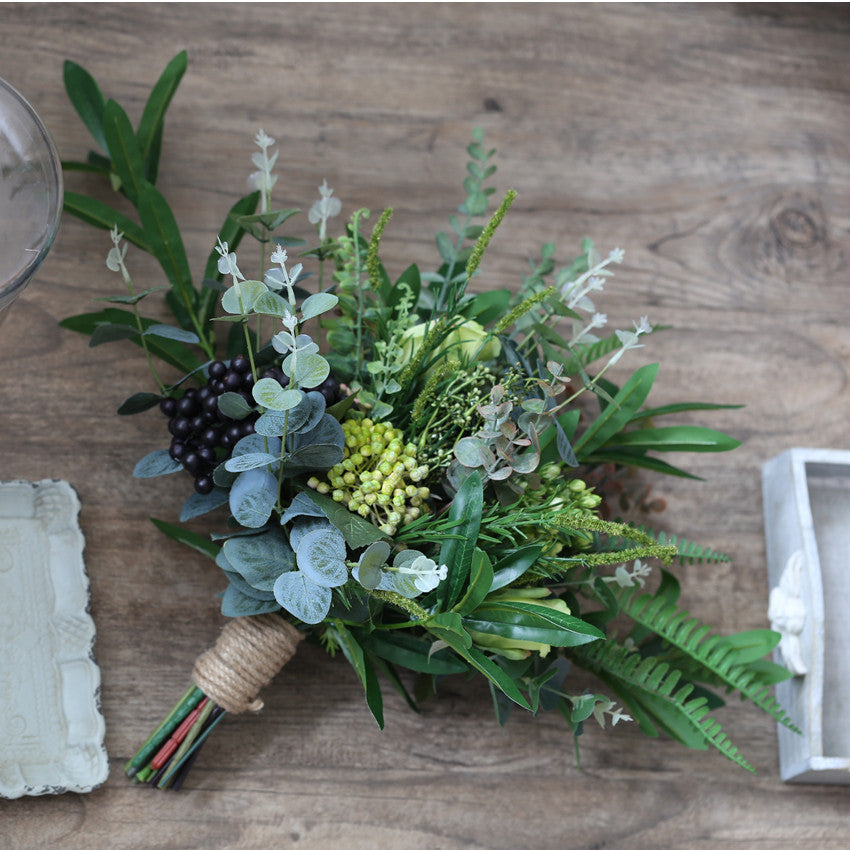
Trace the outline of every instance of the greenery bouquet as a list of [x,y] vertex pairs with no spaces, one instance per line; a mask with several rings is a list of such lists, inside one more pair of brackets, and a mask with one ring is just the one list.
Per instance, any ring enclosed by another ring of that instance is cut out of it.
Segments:
[[[792,725],[770,695],[770,686],[789,674],[765,659],[780,637],[766,629],[722,637],[678,607],[673,563],[728,561],[721,552],[612,517],[622,510],[624,469],[688,476],[659,455],[730,450],[738,441],[706,427],[667,423],[679,413],[720,407],[699,402],[653,407],[647,402],[659,366],[643,365],[617,386],[608,371],[653,332],[647,317],[609,333],[595,303],[624,255],[618,248],[602,254],[586,239],[576,259],[560,265],[553,244],[545,245],[513,290],[470,287],[480,279],[486,250],[514,197],[509,191],[493,210],[493,154],[477,129],[469,146],[462,202],[436,237],[435,269],[384,267],[379,246],[392,211],[387,208],[368,229],[369,211],[356,209],[334,235],[343,205],[324,182],[307,215],[317,234],[312,246],[284,235],[281,228],[299,210],[274,208],[275,142],[261,130],[255,137],[253,191],[230,209],[198,286],[190,271],[177,222],[156,183],[165,112],[187,65],[183,52],[169,64],[150,94],[137,128],[82,67],[65,63],[66,91],[101,150],[64,167],[106,177],[131,211],[127,216],[91,196],[66,191],[66,211],[112,233],[107,265],[123,282],[104,308],[63,320],[63,326],[91,336],[91,346],[122,339],[137,344],[150,365],[156,389],[131,395],[117,412],[128,415],[159,406],[167,421],[171,443],[137,462],[137,478],[171,474],[188,495],[178,524],[155,520],[161,531],[212,558],[222,571],[221,611],[230,620],[217,644],[198,659],[191,687],[126,768],[133,780],[178,788],[200,747],[223,715],[258,706],[257,695],[306,637],[345,657],[363,684],[368,709],[383,726],[382,683],[391,685],[411,707],[438,691],[445,676],[477,677],[490,690],[497,720],[503,724],[512,710],[560,713],[576,745],[584,722],[633,720],[651,737],[663,732],[692,748],[714,747],[738,765],[751,769],[713,717],[724,692],[739,692],[786,726]],[[128,243],[155,256],[168,285],[139,289],[133,284]],[[140,312],[146,298],[162,289],[174,322],[157,322]],[[576,692],[570,684],[572,664],[596,675],[599,692]],[[216,534],[193,532],[184,524],[210,513]],[[244,237],[255,239],[259,247],[236,254]],[[253,274],[247,273],[247,256],[261,259]]]

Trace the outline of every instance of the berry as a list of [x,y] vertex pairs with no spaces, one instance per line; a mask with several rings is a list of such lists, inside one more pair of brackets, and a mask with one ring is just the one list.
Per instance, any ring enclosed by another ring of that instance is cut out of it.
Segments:
[[230,369],[238,373],[242,374],[250,372],[250,361],[245,355],[238,355],[232,359]]
[[220,361],[215,361],[209,365],[209,375],[211,379],[221,379],[227,371],[227,367],[225,363]]
[[177,402],[174,398],[168,397],[162,399],[160,403],[160,411],[166,416],[170,418],[174,416],[177,410]]
[[215,487],[212,477],[209,475],[200,475],[195,480],[195,491],[202,495],[205,495],[211,492]]

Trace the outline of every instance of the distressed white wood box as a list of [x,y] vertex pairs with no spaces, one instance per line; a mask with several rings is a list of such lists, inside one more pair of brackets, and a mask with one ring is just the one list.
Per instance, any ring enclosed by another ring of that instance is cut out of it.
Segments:
[[769,615],[772,627],[783,634],[775,659],[795,671],[795,677],[776,686],[776,698],[802,732],[800,736],[779,725],[780,770],[783,781],[803,783],[850,784],[850,451],[794,448],[765,463],[762,472],[768,573],[770,589]]

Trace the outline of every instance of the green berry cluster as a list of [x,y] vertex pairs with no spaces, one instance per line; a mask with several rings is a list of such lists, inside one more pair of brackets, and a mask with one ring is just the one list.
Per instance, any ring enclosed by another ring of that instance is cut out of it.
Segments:
[[405,443],[403,433],[388,422],[373,422],[370,418],[345,420],[341,423],[345,438],[344,459],[327,473],[327,479],[323,481],[314,476],[309,479],[307,485],[321,493],[330,494],[335,501],[346,505],[349,510],[369,520],[390,536],[396,533],[400,525],[407,524],[421,515],[430,495],[430,489],[422,484],[429,474],[428,467],[420,463],[415,444]]
[[[582,479],[564,479],[562,470],[558,464],[550,463],[542,466],[538,471],[541,480],[539,488],[534,489],[527,487],[523,488],[523,501],[530,505],[547,505],[553,514],[568,514],[576,512],[586,515],[595,516],[594,512],[602,500]],[[555,557],[565,548],[585,549],[591,543],[591,537],[583,534],[569,534],[555,526],[547,526],[538,528],[535,542],[545,543],[547,556]]]

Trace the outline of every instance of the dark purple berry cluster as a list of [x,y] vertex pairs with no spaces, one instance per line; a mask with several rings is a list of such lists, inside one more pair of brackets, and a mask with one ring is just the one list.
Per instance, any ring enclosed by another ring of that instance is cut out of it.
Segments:
[[[218,465],[227,460],[237,442],[253,432],[258,413],[253,412],[241,420],[235,420],[223,414],[219,408],[218,399],[222,394],[229,392],[241,395],[249,405],[254,406],[252,391],[255,381],[248,358],[239,354],[228,363],[216,361],[209,365],[207,384],[203,387],[187,389],[180,398],[164,398],[160,404],[160,410],[169,420],[168,427],[172,437],[169,453],[194,479],[196,492],[206,494],[214,489],[213,472]],[[339,400],[340,386],[336,379],[330,376],[317,388],[329,406]],[[266,370],[261,377],[274,378],[285,388],[290,380],[279,367],[273,367]]]

